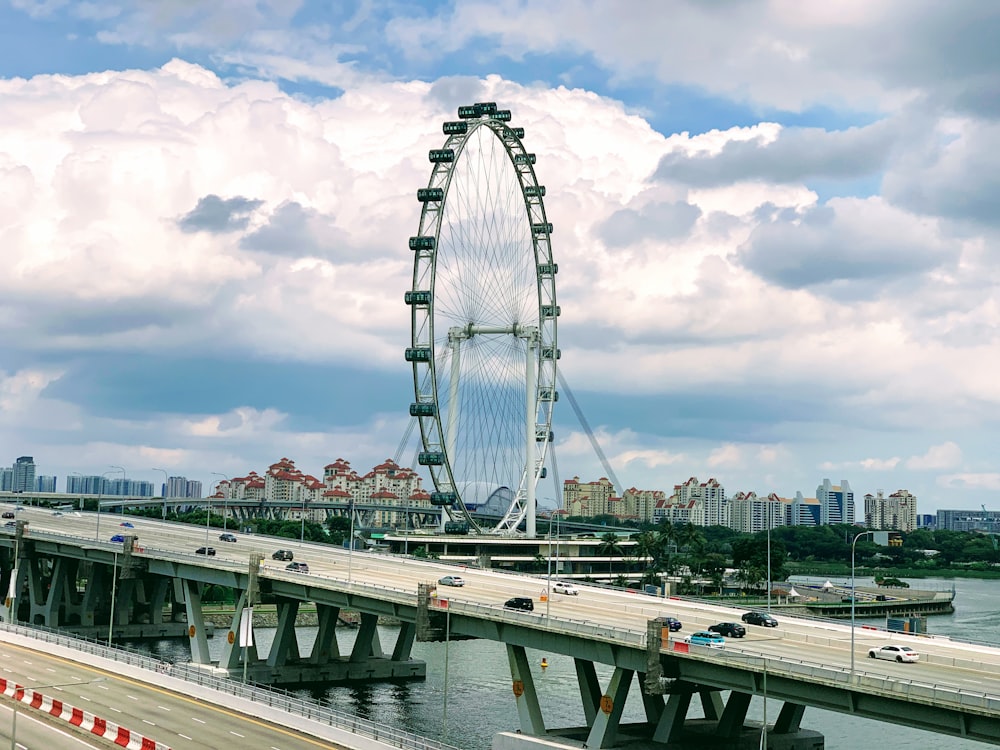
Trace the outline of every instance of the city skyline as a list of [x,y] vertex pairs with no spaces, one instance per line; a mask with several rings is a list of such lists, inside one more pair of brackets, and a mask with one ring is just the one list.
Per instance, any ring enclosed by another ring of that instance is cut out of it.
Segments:
[[[415,467],[416,442],[407,432],[414,377],[402,354],[410,342],[411,249],[421,210],[415,192],[429,183],[428,151],[443,145],[442,124],[473,101],[497,101],[524,132],[552,224],[562,371],[622,486],[667,488],[689,476],[715,477],[732,491],[807,495],[822,477],[848,478],[859,493],[905,489],[919,498],[921,511],[1000,506],[1000,474],[992,450],[1000,415],[1000,392],[990,376],[997,353],[996,173],[995,45],[1000,9],[970,0],[938,5],[883,0],[826,7],[773,0],[743,0],[717,7],[687,1],[631,14],[609,0],[542,4],[463,2],[251,3],[240,12],[217,2],[119,4],[95,14],[87,4],[26,0],[0,7],[8,53],[0,62],[0,193],[0,263],[0,453],[35,456],[45,476],[102,473],[107,465],[126,466],[129,478],[161,485],[162,472],[215,484],[211,470],[233,476],[287,454],[312,467],[348,452],[359,466],[390,458]],[[565,398],[556,405],[553,446],[561,479],[608,474]],[[540,500],[558,494],[543,481]]]

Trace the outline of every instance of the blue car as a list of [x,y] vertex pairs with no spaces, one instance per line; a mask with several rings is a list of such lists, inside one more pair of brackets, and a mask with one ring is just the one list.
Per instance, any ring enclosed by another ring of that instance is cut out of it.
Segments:
[[124,543],[125,539],[122,534],[115,534],[109,539],[113,543]]
[[134,526],[131,522],[126,521],[119,524],[122,528],[123,527],[131,529],[135,527]]
[[686,637],[683,641],[688,644],[705,646],[712,648],[722,649],[726,646],[724,637],[716,633],[705,631],[697,631]]

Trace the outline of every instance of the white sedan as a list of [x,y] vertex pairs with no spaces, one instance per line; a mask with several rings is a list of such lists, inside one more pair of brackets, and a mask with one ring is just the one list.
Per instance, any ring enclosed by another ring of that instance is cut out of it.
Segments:
[[896,645],[891,644],[869,649],[868,654],[869,658],[876,659],[882,659],[894,661],[901,663],[906,662],[919,662],[919,653],[908,646]]
[[439,584],[446,586],[461,587],[465,585],[465,581],[460,576],[448,575],[439,579]]
[[573,584],[566,582],[558,581],[552,584],[552,589],[553,593],[556,593],[568,595],[578,595],[579,591]]

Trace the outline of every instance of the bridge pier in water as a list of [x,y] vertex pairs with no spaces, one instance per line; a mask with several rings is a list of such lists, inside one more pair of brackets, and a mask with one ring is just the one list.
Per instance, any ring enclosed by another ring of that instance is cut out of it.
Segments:
[[[620,667],[614,668],[606,686],[601,686],[594,662],[580,658],[573,659],[586,725],[577,727],[546,728],[526,650],[523,646],[506,645],[520,727],[517,733],[502,733],[494,739],[493,750],[524,750],[534,745],[551,747],[555,745],[592,750],[626,747],[663,747],[672,750],[701,750],[705,748],[733,750],[757,750],[761,747],[762,723],[746,719],[753,694],[734,690],[725,691],[680,680],[666,680]],[[823,734],[799,727],[805,706],[785,702],[776,720],[767,727],[766,746],[772,750],[822,750],[825,744]],[[632,683],[638,681],[646,722],[622,724],[621,717]],[[687,717],[696,696],[701,706],[701,717]]]

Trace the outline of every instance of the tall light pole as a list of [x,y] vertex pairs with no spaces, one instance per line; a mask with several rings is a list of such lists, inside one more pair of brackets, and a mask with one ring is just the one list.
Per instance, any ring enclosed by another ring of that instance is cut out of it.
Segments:
[[97,522],[96,526],[95,541],[100,539],[101,503],[105,482],[105,477],[114,471],[106,471],[101,475],[99,483],[99,490],[97,504]]
[[117,575],[118,552],[114,551],[114,560],[112,586],[111,593],[111,603],[109,619],[108,644],[110,648],[112,644],[115,607]]
[[869,530],[858,533],[853,539],[851,547],[851,632],[850,665],[850,676],[853,683],[855,661],[855,556],[855,550],[857,541],[863,537],[875,533]]
[[126,487],[127,483],[126,476],[126,471],[124,467],[120,466],[111,465],[111,468],[121,471],[122,475],[122,484],[121,488],[122,492],[121,515],[124,516],[125,508],[125,504],[124,500],[127,495]]
[[771,557],[771,546],[770,539],[772,520],[772,501],[768,499],[767,504],[767,581],[767,612],[770,613],[771,609],[772,582]]
[[224,521],[224,531],[228,530],[227,529],[228,499],[229,489],[230,491],[231,481],[229,476],[223,473],[217,472],[210,472],[214,475],[220,476],[225,478],[227,486],[225,492],[223,493],[224,505],[223,519]]
[[354,542],[354,497],[352,496],[349,503],[350,521],[349,547],[348,550],[349,554],[348,561],[348,584],[350,588],[352,584],[352,561]]
[[154,468],[151,470],[162,472],[164,475],[163,495],[162,518],[164,521],[166,517],[167,497],[169,479],[167,471],[161,468]]

